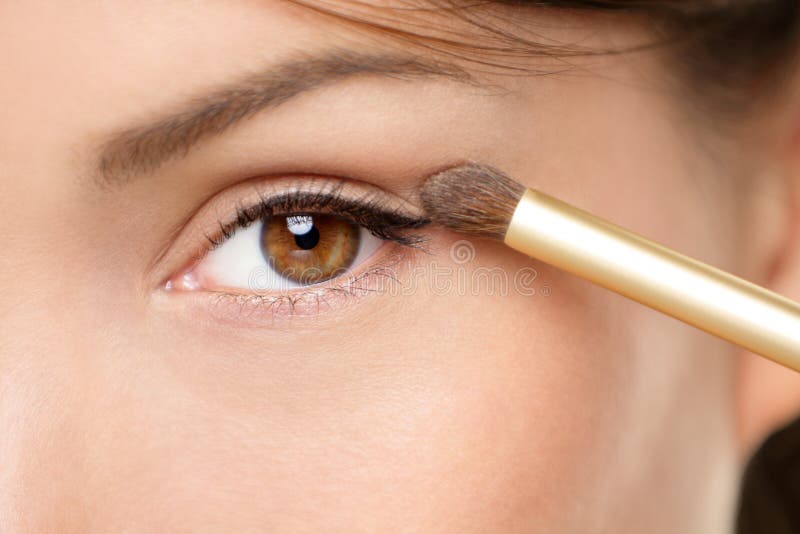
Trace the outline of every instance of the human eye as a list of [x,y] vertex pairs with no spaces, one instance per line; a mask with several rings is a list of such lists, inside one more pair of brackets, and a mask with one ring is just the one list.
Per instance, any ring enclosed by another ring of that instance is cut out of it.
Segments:
[[301,305],[312,303],[317,307],[329,295],[357,294],[371,290],[375,276],[390,276],[389,271],[402,255],[403,249],[419,248],[425,239],[416,231],[428,221],[411,205],[376,187],[348,180],[306,177],[251,186],[240,196],[206,210],[217,220],[211,229],[203,232],[205,242],[196,257],[167,280],[163,286],[166,291],[206,292],[247,305],[270,304],[274,310],[290,303],[285,309],[295,311]]

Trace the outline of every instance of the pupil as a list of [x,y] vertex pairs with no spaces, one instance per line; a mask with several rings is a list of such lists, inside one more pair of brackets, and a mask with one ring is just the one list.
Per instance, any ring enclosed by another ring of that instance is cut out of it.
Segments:
[[306,233],[299,235],[294,235],[295,242],[300,249],[309,250],[315,247],[318,243],[320,239],[320,234],[316,226],[312,226],[310,230]]

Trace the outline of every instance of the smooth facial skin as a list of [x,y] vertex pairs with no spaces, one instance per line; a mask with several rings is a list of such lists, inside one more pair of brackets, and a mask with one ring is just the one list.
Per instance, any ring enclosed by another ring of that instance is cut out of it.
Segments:
[[[220,295],[210,268],[181,286],[220,223],[236,217],[236,207],[267,192],[288,192],[312,174],[325,185],[340,180],[414,216],[419,185],[431,172],[466,159],[493,164],[516,178],[693,256],[800,300],[800,201],[796,142],[797,102],[783,97],[721,141],[702,126],[708,119],[687,113],[660,58],[644,55],[575,60],[577,72],[525,78],[467,70],[486,86],[453,77],[358,75],[331,81],[197,140],[174,157],[130,162],[130,132],[194,105],[298,52],[319,53],[338,46],[362,53],[422,53],[374,32],[336,23],[297,6],[271,1],[175,2],[9,1],[0,5],[0,238],[0,528],[2,532],[373,532],[724,533],[730,528],[741,467],[758,440],[795,413],[800,389],[796,375],[632,302],[489,242],[459,243],[460,237],[429,225],[415,231],[425,237],[424,250],[389,242],[321,290],[286,288],[249,298],[247,286]],[[575,21],[529,11],[542,34],[603,44],[632,42],[643,37],[634,25],[588,19]],[[392,274],[404,290],[379,291],[377,265]],[[108,144],[124,131],[129,141]]]

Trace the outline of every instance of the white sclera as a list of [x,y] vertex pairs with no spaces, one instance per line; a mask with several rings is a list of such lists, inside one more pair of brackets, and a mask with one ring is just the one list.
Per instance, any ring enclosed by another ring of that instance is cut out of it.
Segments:
[[[261,247],[261,235],[264,223],[258,220],[247,227],[235,230],[232,236],[212,251],[195,267],[194,272],[197,278],[203,281],[206,290],[214,290],[224,288],[233,288],[255,292],[273,292],[308,286],[282,277],[264,257]],[[356,268],[376,252],[385,242],[362,227],[359,230],[359,249],[350,269]],[[310,221],[306,221],[304,216],[298,216],[294,222],[288,221],[293,217],[287,217],[287,228],[296,235],[303,235],[311,229]],[[309,225],[306,230],[302,231],[304,225]]]

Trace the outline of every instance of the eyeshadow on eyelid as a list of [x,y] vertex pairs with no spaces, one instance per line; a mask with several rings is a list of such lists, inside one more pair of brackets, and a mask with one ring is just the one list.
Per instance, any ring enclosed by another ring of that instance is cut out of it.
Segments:
[[402,238],[398,232],[420,228],[430,222],[420,208],[374,186],[340,179],[312,178],[284,180],[259,184],[243,196],[239,196],[228,210],[230,215],[220,217],[217,222],[216,237],[210,239],[213,243],[227,239],[236,228],[245,227],[255,221],[278,215],[329,214],[346,218],[369,229],[379,237],[409,245],[418,240],[414,237]]
[[[421,236],[404,232],[425,225],[426,221],[381,208],[378,199],[348,199],[329,191],[324,194],[292,191],[276,197],[259,198],[260,204],[248,208],[238,207],[234,222],[229,226],[221,225],[223,237],[209,248],[207,253],[186,269],[172,276],[162,287],[168,291],[207,292],[243,304],[256,305],[289,302],[293,311],[308,297],[319,302],[320,296],[368,294],[376,290],[371,280],[381,277],[396,281],[396,275],[382,258],[355,274],[351,273],[351,267],[357,269],[381,247],[381,241],[404,245],[407,250],[421,244]],[[297,239],[315,227],[321,228],[313,243]],[[317,215],[320,204],[326,204],[329,215]],[[265,284],[255,285],[254,273]],[[251,242],[257,242],[259,246],[251,246]]]
[[210,253],[222,245],[235,233],[255,223],[267,221],[272,217],[282,216],[333,215],[360,226],[376,237],[402,246],[427,250],[428,234],[419,230],[431,223],[419,206],[376,185],[343,177],[305,174],[300,175],[266,176],[248,179],[218,193],[202,205],[183,226],[161,272],[155,275],[157,287],[162,287],[169,282],[176,280],[181,272],[189,272]]

